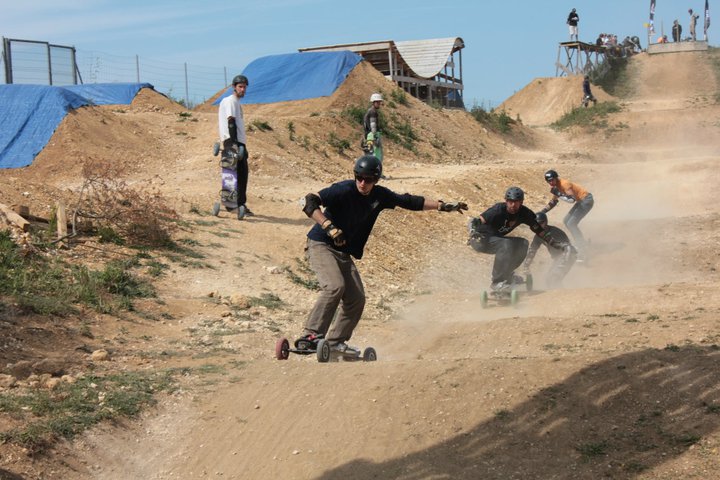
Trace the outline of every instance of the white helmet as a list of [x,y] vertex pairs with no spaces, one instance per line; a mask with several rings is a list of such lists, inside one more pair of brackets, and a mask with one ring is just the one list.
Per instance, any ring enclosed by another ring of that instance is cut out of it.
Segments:
[[382,95],[379,93],[373,93],[370,98],[371,103],[372,102],[379,101],[383,101]]

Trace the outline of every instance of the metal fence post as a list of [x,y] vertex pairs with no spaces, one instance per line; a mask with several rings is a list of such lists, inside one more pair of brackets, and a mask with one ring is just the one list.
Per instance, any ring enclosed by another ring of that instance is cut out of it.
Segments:
[[10,40],[4,37],[3,38],[3,55],[5,66],[5,80],[6,84],[12,84],[13,82],[11,64],[11,59]]
[[140,74],[139,61],[139,57],[136,53],[136,73],[137,83],[140,83]]
[[48,69],[48,73],[49,85],[53,86],[52,69],[52,60],[51,49],[49,43],[46,43],[47,55]]
[[187,67],[187,63],[184,63],[185,83],[186,103],[185,107],[189,109],[190,107],[189,97],[188,78]]

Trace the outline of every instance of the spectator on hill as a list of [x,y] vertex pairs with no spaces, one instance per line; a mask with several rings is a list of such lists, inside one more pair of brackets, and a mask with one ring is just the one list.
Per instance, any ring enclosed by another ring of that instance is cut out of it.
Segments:
[[[351,337],[362,315],[365,304],[365,293],[361,278],[352,257],[362,259],[365,245],[380,213],[385,209],[403,208],[409,210],[436,210],[442,212],[461,212],[469,207],[463,202],[446,202],[409,194],[398,194],[385,187],[377,185],[382,173],[382,165],[378,158],[370,155],[359,157],[354,166],[354,178],[335,183],[315,193],[306,194],[303,212],[315,222],[307,235],[306,254],[311,267],[315,272],[321,288],[320,294],[305,323],[303,335],[295,341],[295,347],[300,350],[312,350],[316,348],[319,340],[325,338],[334,354],[359,356],[360,350],[346,344]],[[396,233],[402,233],[402,227],[396,227]]]
[[579,41],[578,34],[578,30],[579,16],[574,7],[569,14],[566,22],[569,27],[570,41],[572,41],[574,36],[575,41]]
[[590,77],[586,74],[583,81],[583,99],[582,103],[584,107],[588,106],[589,102],[593,101],[593,105],[596,105],[597,100],[592,93],[590,83]]
[[673,23],[672,30],[672,34],[673,42],[680,42],[682,39],[682,26],[680,25],[678,20],[676,19]]
[[689,30],[692,41],[696,41],[696,29],[697,21],[699,17],[699,15],[695,14],[692,9],[689,9],[688,12],[690,16]]
[[379,110],[384,102],[381,93],[373,93],[370,98],[371,105],[364,115],[363,123],[364,127],[363,149],[366,154],[375,156],[382,164],[383,158],[383,152],[381,134],[382,129],[380,123]]
[[657,43],[661,44],[666,43],[668,43],[669,39],[668,41],[667,35],[663,35],[659,37],[658,36]]

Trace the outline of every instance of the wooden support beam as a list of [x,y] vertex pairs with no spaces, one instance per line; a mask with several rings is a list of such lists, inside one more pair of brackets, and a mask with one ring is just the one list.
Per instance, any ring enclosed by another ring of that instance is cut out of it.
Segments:
[[30,225],[31,224],[6,205],[0,203],[0,210],[6,217],[10,222],[22,229],[23,233],[29,231]]
[[66,238],[68,234],[67,223],[67,217],[65,205],[62,201],[58,201],[56,205],[57,229],[57,238],[60,239]]

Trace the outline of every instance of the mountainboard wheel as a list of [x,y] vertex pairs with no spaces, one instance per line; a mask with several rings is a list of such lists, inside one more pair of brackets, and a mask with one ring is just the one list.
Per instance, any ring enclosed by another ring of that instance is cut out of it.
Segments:
[[242,206],[239,206],[237,212],[237,216],[238,220],[242,220],[245,216],[246,214],[246,208],[244,205],[240,205]]
[[289,342],[286,338],[282,338],[277,341],[275,350],[276,358],[279,360],[287,360],[289,356]]
[[517,290],[513,289],[510,294],[510,301],[511,305],[516,306],[519,300],[519,294]]
[[317,351],[316,353],[318,362],[325,363],[329,362],[331,354],[330,346],[325,339],[320,339],[317,345]]
[[377,354],[374,348],[370,347],[369,347],[364,350],[362,357],[364,361],[376,361],[377,359]]
[[218,216],[220,211],[220,206],[221,206],[219,202],[216,202],[213,204],[212,211],[213,216]]
[[481,304],[482,308],[487,308],[488,304],[489,296],[487,291],[483,291],[481,295]]
[[526,288],[528,292],[532,291],[533,287],[533,278],[532,274],[527,274],[525,282],[526,284]]

